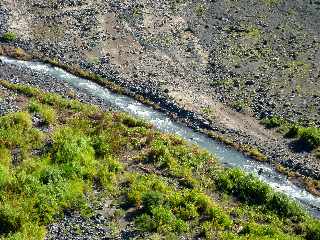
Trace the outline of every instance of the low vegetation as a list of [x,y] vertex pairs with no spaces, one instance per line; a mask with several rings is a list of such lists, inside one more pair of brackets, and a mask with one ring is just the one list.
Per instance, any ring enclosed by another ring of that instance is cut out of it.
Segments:
[[223,169],[213,156],[195,146],[190,145],[178,137],[157,132],[149,124],[122,113],[103,111],[97,107],[66,99],[58,95],[45,93],[31,87],[0,81],[1,85],[28,97],[29,103],[19,112],[0,116],[0,239],[44,239],[46,232],[46,225],[58,220],[65,210],[78,211],[85,217],[92,214],[89,204],[92,200],[107,196],[122,204],[120,210],[131,223],[139,239],[289,239],[320,239],[319,231],[320,223],[302,210],[299,205],[281,194],[276,192],[253,176],[244,173],[239,169]]
[[319,157],[320,139],[320,129],[316,127],[304,126],[301,125],[303,124],[291,123],[287,121],[283,118],[275,116],[272,116],[262,120],[262,124],[263,124],[268,128],[278,128],[280,132],[282,132],[283,133],[285,137],[292,138],[296,138],[298,143],[299,143],[299,146],[306,150],[314,150],[316,156]]
[[16,40],[16,34],[12,32],[8,32],[4,34],[3,33],[2,40],[7,42],[11,42]]

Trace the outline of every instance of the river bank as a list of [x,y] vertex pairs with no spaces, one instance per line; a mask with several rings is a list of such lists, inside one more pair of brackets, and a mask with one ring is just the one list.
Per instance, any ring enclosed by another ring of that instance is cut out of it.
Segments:
[[[288,147],[290,140],[281,137],[281,135],[269,130],[263,130],[264,134],[264,139],[259,138],[257,142],[257,133],[255,138],[250,135],[227,127],[219,121],[215,122],[208,121],[205,117],[195,112],[189,111],[176,104],[174,101],[168,100],[163,94],[155,95],[141,95],[136,93],[133,88],[126,88],[121,85],[110,85],[110,82],[106,82],[94,75],[75,67],[55,62],[45,59],[44,62],[48,62],[54,66],[59,66],[77,75],[88,77],[92,80],[118,93],[125,94],[153,107],[154,108],[167,114],[172,118],[185,124],[193,129],[204,132],[213,138],[226,144],[251,157],[268,165],[272,165],[276,169],[285,174],[297,184],[305,186],[307,190],[319,196],[317,180],[319,176],[317,169],[312,166],[314,162],[310,160],[310,154],[306,153],[295,153]],[[50,78],[45,82],[40,78],[31,80],[34,74],[26,70],[16,69],[13,65],[6,69],[8,66],[4,66],[2,78],[5,79],[16,76],[14,79],[21,79],[22,81],[50,91],[56,91],[56,89],[64,89],[63,92],[57,92],[69,97],[74,97],[78,99],[88,100],[88,96],[79,95],[76,89],[70,89],[66,86],[62,87],[58,86],[51,88],[51,82],[57,82]],[[15,54],[17,49],[3,46],[3,53],[10,56],[26,60],[34,59],[35,60],[41,60],[41,57],[26,53],[22,50],[18,51],[18,55]],[[235,113],[243,122],[250,120],[251,124],[247,122],[251,127],[254,120],[249,118],[243,114]],[[265,128],[256,121],[256,124],[260,130]],[[310,164],[300,164],[308,158]],[[93,101],[98,102],[94,98],[89,101]],[[253,129],[253,133],[258,129]],[[276,138],[271,134],[275,134]]]
[[[177,236],[188,239],[211,238],[218,235],[220,239],[241,238],[243,234],[257,238],[263,236],[267,239],[281,238],[288,239],[318,239],[319,222],[311,218],[294,202],[278,191],[282,192],[296,199],[311,212],[315,203],[320,204],[319,200],[296,188],[280,175],[275,174],[272,169],[264,168],[270,175],[264,179],[264,171],[261,176],[266,185],[254,176],[246,174],[239,170],[222,168],[219,161],[225,161],[232,165],[243,164],[244,170],[250,173],[257,171],[259,165],[237,153],[182,125],[173,122],[164,115],[128,97],[111,93],[107,90],[87,80],[76,77],[62,70],[39,63],[18,61],[2,58],[5,63],[23,69],[27,68],[33,70],[33,76],[53,77],[49,79],[71,84],[80,92],[85,92],[97,99],[101,98],[122,110],[130,110],[154,124],[157,129],[170,133],[174,133],[197,145],[190,145],[179,137],[158,132],[148,123],[136,119],[124,113],[104,112],[92,105],[82,104],[75,100],[69,101],[55,94],[50,94],[23,84],[13,84],[7,81],[0,82],[3,87],[0,92],[15,99],[20,110],[2,117],[2,131],[10,131],[10,134],[1,135],[1,139],[10,150],[1,153],[11,153],[19,158],[11,164],[19,164],[11,168],[15,177],[19,179],[23,170],[23,177],[34,181],[17,181],[14,185],[20,191],[12,191],[12,188],[4,188],[12,198],[17,199],[12,206],[10,201],[5,198],[6,208],[0,209],[6,216],[14,216],[0,219],[5,223],[0,234],[35,236],[40,239],[46,234],[47,239],[84,239],[87,235],[94,239],[108,238],[123,239],[133,237],[140,239],[165,235],[171,238]],[[299,233],[288,231],[288,227],[295,229],[301,224],[306,224]],[[217,159],[197,147],[200,146],[217,155]],[[254,231],[261,228],[274,229],[272,232]],[[190,204],[194,206],[192,212],[183,210]],[[24,131],[14,138],[10,137],[17,131]],[[23,157],[16,149],[18,145],[24,153]],[[10,185],[10,181],[4,181],[4,186]],[[60,213],[64,218],[56,218]],[[249,234],[245,229],[250,226]],[[33,213],[32,222],[29,216]],[[199,213],[204,216],[198,219]],[[163,217],[162,213],[171,218]],[[149,205],[152,211],[147,211]]]
[[[289,181],[286,176],[277,173],[273,167],[263,163],[255,161],[238,152],[232,144],[225,145],[211,139],[206,134],[202,134],[191,129],[166,115],[166,114],[159,111],[132,98],[117,93],[113,93],[106,88],[99,85],[90,80],[84,79],[71,74],[60,68],[50,66],[50,65],[38,62],[22,61],[1,57],[2,63],[21,69],[26,69],[33,72],[38,76],[47,77],[55,82],[59,82],[63,85],[67,84],[68,88],[81,92],[92,98],[96,98],[96,100],[104,108],[108,106],[121,112],[125,112],[145,120],[159,130],[163,132],[173,134],[187,140],[191,143],[205,149],[214,155],[225,167],[238,167],[249,173],[253,173],[276,190],[284,193],[291,197],[296,199],[308,208],[313,213],[317,216],[320,205],[319,199],[313,196],[298,186]],[[2,84],[9,87],[4,80]],[[82,102],[87,100],[82,98]]]

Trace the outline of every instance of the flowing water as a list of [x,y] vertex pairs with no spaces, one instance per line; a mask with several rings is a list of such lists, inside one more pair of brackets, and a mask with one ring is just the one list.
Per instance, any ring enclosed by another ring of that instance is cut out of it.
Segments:
[[[72,86],[83,91],[92,96],[98,97],[108,103],[112,106],[123,111],[143,119],[153,124],[158,129],[164,132],[177,134],[192,143],[200,146],[216,156],[221,163],[233,167],[238,167],[249,173],[255,174],[258,178],[267,183],[274,189],[284,193],[299,202],[316,217],[320,219],[320,198],[314,196],[302,188],[298,187],[288,180],[285,176],[278,173],[270,166],[253,160],[245,156],[241,153],[214,140],[183,125],[172,120],[164,114],[129,97],[111,92],[107,89],[96,84],[91,81],[75,76],[57,67],[53,67],[43,63],[38,62],[20,61],[4,57],[0,57],[3,63],[10,64],[31,69],[40,73],[46,73],[62,81],[68,82]],[[258,172],[261,169],[263,170],[259,176]]]

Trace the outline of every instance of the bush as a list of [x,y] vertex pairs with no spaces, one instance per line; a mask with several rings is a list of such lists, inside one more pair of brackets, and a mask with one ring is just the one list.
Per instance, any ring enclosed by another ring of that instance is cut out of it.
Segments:
[[180,206],[177,215],[182,219],[187,220],[191,220],[196,218],[199,217],[198,208],[195,204],[187,202],[186,201],[183,205],[185,206]]
[[69,128],[62,128],[54,133],[53,142],[54,161],[58,163],[63,163],[80,162],[84,163],[90,161],[94,158],[94,152],[93,148],[90,143],[90,139],[73,129]]
[[255,237],[249,239],[262,239],[269,240],[273,239],[284,240],[290,240],[301,239],[290,235],[290,233],[288,233],[284,234],[278,227],[274,226],[252,223],[247,223],[244,227],[240,233],[241,235]]
[[43,134],[38,130],[32,127],[32,122],[30,114],[26,112],[18,112],[16,113],[12,113],[5,116],[0,117],[0,140],[1,144],[9,149],[18,147],[22,148],[22,152],[33,147],[38,147],[42,146],[43,142]]
[[294,218],[301,219],[304,215],[304,213],[301,208],[297,203],[290,199],[285,195],[281,193],[274,193],[272,197],[268,202],[267,205],[268,209],[269,209],[275,212],[279,215],[283,217],[290,218]]
[[155,191],[150,191],[143,193],[142,198],[142,203],[144,208],[147,212],[151,212],[152,208],[156,206],[162,205],[164,202],[164,198],[162,193]]
[[312,149],[314,149],[320,146],[320,129],[318,128],[311,127],[309,128],[305,128],[301,129],[300,136],[300,141],[305,144]]
[[122,119],[123,124],[130,128],[139,127],[148,127],[147,123],[142,120],[132,117],[127,115],[128,116],[124,116],[123,121]]
[[35,101],[31,101],[31,102],[29,105],[29,111],[33,113],[38,113],[43,120],[46,124],[51,124],[55,122],[56,120],[56,113],[54,109],[46,105],[42,104],[39,103]]
[[156,228],[155,224],[152,219],[150,215],[146,214],[142,214],[142,215],[137,217],[135,220],[135,224],[140,231],[145,232],[151,232],[155,230]]
[[68,166],[77,168],[81,171],[77,173],[88,177],[93,177],[94,174],[96,174],[96,168],[97,162],[95,159],[95,153],[91,143],[90,139],[84,135],[78,132],[74,129],[66,127],[58,130],[54,133],[53,140],[53,150],[54,162]]
[[188,224],[182,220],[181,219],[177,219],[170,209],[168,207],[160,206],[156,206],[151,209],[151,211],[150,215],[146,214],[144,214],[140,216],[136,219],[136,224],[139,229],[143,231],[155,232],[163,233],[167,234],[172,232],[181,233],[185,232],[189,230]]
[[220,207],[216,206],[212,207],[211,206],[208,210],[208,215],[211,220],[215,223],[223,228],[229,228],[232,224],[233,223],[229,215],[226,214]]
[[216,180],[216,184],[219,189],[228,193],[230,193],[238,197],[240,200],[255,204],[265,204],[268,200],[270,196],[271,190],[268,185],[263,183],[252,175],[245,174],[244,172],[239,169],[227,169],[219,174]]
[[101,157],[109,155],[113,153],[111,144],[112,138],[111,133],[109,132],[105,132],[95,137],[93,141],[93,146],[98,157]]
[[285,137],[292,138],[294,138],[298,136],[299,134],[300,127],[296,125],[292,125],[289,129],[287,133],[286,132]]
[[280,117],[276,116],[271,116],[273,117],[268,117],[263,120],[262,123],[268,128],[274,128],[279,127],[285,123],[284,119]]
[[56,216],[64,209],[73,207],[78,206],[83,202],[84,183],[78,179],[76,180],[66,180],[53,184],[54,183],[40,186],[35,193],[35,205],[36,209],[41,221],[47,224],[53,221]]
[[0,190],[5,187],[10,180],[11,176],[11,172],[10,172],[8,167],[4,166],[1,163],[0,165]]
[[11,232],[16,232],[20,229],[21,225],[21,220],[19,214],[19,209],[15,208],[8,204],[2,204],[0,207],[0,235],[5,234],[7,234]]
[[156,206],[151,209],[152,218],[153,218],[157,229],[160,230],[159,228],[161,227],[164,228],[164,227],[170,229],[175,220],[176,220],[174,215],[170,209],[166,207],[160,206]]
[[29,129],[32,127],[32,122],[30,114],[26,112],[19,112],[15,113],[9,114],[0,118],[0,127],[3,128],[9,129],[10,128],[16,128],[16,129],[20,128],[24,130]]
[[320,240],[320,222],[314,221],[310,223],[307,226],[307,230],[306,239],[309,240]]
[[7,42],[11,42],[16,40],[16,34],[12,32],[8,32],[4,34],[3,33],[2,39]]
[[11,156],[11,151],[4,147],[5,146],[0,146],[0,165],[2,165],[6,167],[9,167],[11,164],[12,157]]
[[219,190],[232,194],[237,197],[242,201],[244,201],[248,203],[261,205],[266,206],[269,210],[273,211],[278,215],[282,217],[295,218],[301,219],[305,214],[302,210],[300,206],[290,199],[283,194],[273,192],[270,187],[253,176],[245,173],[238,169],[227,169],[220,173],[216,179],[216,185]]

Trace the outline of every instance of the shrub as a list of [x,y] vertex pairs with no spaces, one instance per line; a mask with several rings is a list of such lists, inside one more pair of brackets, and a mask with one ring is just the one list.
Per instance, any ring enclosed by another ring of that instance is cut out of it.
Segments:
[[172,226],[172,223],[176,220],[174,215],[170,209],[166,207],[162,206],[156,206],[151,209],[152,218],[153,218],[157,229],[159,230],[160,227],[164,228],[169,228],[169,230]]
[[0,117],[0,142],[5,146],[10,149],[17,147],[22,148],[23,152],[33,147],[40,147],[43,143],[43,134],[38,130],[32,127],[32,122],[30,114],[26,112],[18,112],[16,113],[12,113],[5,116]]
[[238,169],[227,169],[220,173],[217,177],[215,182],[218,189],[225,192],[230,193],[234,195],[240,199],[238,200],[244,201],[248,203],[262,205],[266,206],[269,210],[273,211],[278,215],[282,217],[295,218],[299,219],[303,217],[304,213],[299,205],[292,200],[291,200],[283,194],[279,193],[274,193],[268,185],[262,182],[255,177],[249,174],[245,174],[245,173]]
[[93,146],[97,155],[97,156],[102,157],[113,153],[111,144],[112,138],[111,133],[109,132],[103,132],[103,133],[95,137],[93,141]]
[[174,224],[174,228],[175,232],[179,233],[179,234],[189,231],[189,226],[186,222],[181,219],[176,219],[175,223]]
[[305,128],[301,129],[300,138],[299,140],[303,143],[305,144],[312,149],[314,149],[320,146],[320,129],[313,127],[309,127],[311,128]]
[[144,193],[143,192],[142,198],[142,202],[144,209],[148,212],[150,212],[151,211],[153,207],[158,206],[163,204],[164,200],[163,194],[159,192],[155,191],[148,191]]
[[280,117],[276,116],[273,116],[265,118],[262,122],[267,128],[274,128],[279,127],[283,124],[285,123],[284,119]]
[[178,212],[178,216],[183,219],[185,220],[189,220],[194,219],[198,217],[199,217],[198,208],[195,204],[187,202],[186,201],[183,205],[185,206],[180,206]]
[[288,131],[285,135],[285,137],[292,138],[294,138],[298,136],[299,134],[300,127],[294,124],[295,125],[290,126],[289,130]]
[[290,199],[288,197],[281,193],[274,193],[270,200],[268,201],[267,205],[268,209],[269,209],[275,212],[280,216],[288,218],[294,218],[301,219],[304,215],[305,213],[297,203]]
[[132,179],[130,179],[131,183],[130,188],[127,193],[127,198],[129,203],[131,204],[135,204],[136,206],[140,206],[142,205],[142,201],[143,195],[144,194],[149,191],[152,191],[165,194],[171,191],[170,187],[166,184],[158,177],[154,175],[143,176],[139,175],[138,176],[134,175],[133,174]]
[[312,221],[314,222],[308,223],[307,227],[307,231],[306,238],[308,240],[320,240],[320,222],[316,221]]
[[94,157],[93,158],[94,151],[90,143],[90,139],[73,129],[67,127],[60,129],[54,133],[53,141],[54,143],[53,147],[54,155],[54,161],[58,163],[64,163],[79,162],[84,162],[91,161]]
[[279,239],[283,240],[288,239],[286,240],[296,239],[291,237],[289,234],[284,234],[276,227],[268,225],[261,225],[254,223],[250,223],[246,224],[240,233],[242,235],[255,237],[255,239]]
[[240,200],[256,204],[263,204],[268,201],[271,190],[268,185],[263,183],[252,175],[245,174],[244,172],[239,169],[227,169],[219,174],[216,180],[216,184],[219,189],[226,192],[231,193],[237,196]]
[[97,167],[98,170],[97,175],[100,185],[105,189],[115,193],[116,179],[117,181],[116,174],[122,171],[123,167],[121,163],[111,156],[109,156],[99,161],[99,163]]
[[1,163],[0,165],[0,191],[4,186],[5,188],[5,186],[10,179],[11,175],[8,168],[4,166]]
[[80,174],[87,177],[92,177],[96,172],[96,166],[97,162],[95,159],[95,153],[91,143],[90,139],[84,135],[78,132],[74,129],[66,127],[58,130],[54,133],[53,140],[53,148],[52,150],[54,158],[54,162],[61,164],[65,164],[67,166],[80,168]]
[[155,224],[152,219],[150,215],[146,214],[142,214],[142,215],[137,217],[135,220],[135,224],[140,231],[146,232],[150,232],[154,231],[156,227]]
[[16,34],[12,32],[8,32],[4,34],[3,33],[2,39],[7,42],[11,42],[16,40]]
[[49,166],[47,167],[41,171],[39,181],[40,179],[40,182],[46,185],[49,184],[58,183],[63,180],[63,178],[64,172],[59,168],[55,166]]
[[202,226],[202,233],[206,239],[214,239],[215,236],[216,238],[217,232],[216,234],[216,229],[212,222],[208,221],[206,221],[202,224],[201,228]]
[[31,128],[32,126],[32,122],[30,114],[26,112],[19,112],[15,113],[9,114],[0,118],[0,127],[9,129],[10,128],[20,128],[25,130]]
[[46,105],[42,104],[39,103],[35,101],[31,101],[29,105],[29,111],[33,113],[38,113],[44,121],[47,124],[51,124],[55,122],[56,120],[56,113],[54,109]]
[[8,167],[11,165],[11,159],[12,159],[11,155],[11,151],[10,151],[6,148],[4,146],[0,146],[0,165],[2,165]]
[[8,204],[1,204],[0,209],[0,235],[5,234],[7,234],[11,232],[16,232],[20,229],[21,225],[21,220],[19,214],[19,209],[16,208]]
[[185,201],[194,203],[198,208],[198,211],[203,214],[203,213],[207,213],[208,209],[213,206],[213,203],[210,197],[207,195],[199,191],[195,190],[191,190],[189,193],[188,191],[185,197]]
[[156,206],[151,209],[151,211],[150,215],[146,214],[143,214],[137,218],[135,222],[139,230],[152,232],[154,231],[162,233],[179,232],[183,232],[188,230],[188,227],[186,223],[180,219],[177,219],[169,208],[161,206]]
[[66,180],[53,184],[54,183],[40,186],[35,193],[35,205],[36,209],[41,221],[47,224],[49,223],[64,209],[73,207],[78,206],[84,201],[83,198],[84,184],[81,180],[77,179],[78,180]]
[[232,224],[233,223],[229,215],[226,214],[221,208],[217,206],[212,206],[214,207],[211,207],[207,210],[209,218],[215,223],[223,228],[229,228]]
[[139,127],[148,127],[147,123],[142,120],[132,117],[127,115],[126,117],[125,115],[122,121],[124,125],[125,123],[125,125],[130,128]]

